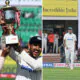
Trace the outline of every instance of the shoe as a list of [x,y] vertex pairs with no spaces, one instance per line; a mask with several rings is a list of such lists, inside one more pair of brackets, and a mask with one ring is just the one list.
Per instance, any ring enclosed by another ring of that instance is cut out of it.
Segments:
[[69,68],[72,70],[73,70],[73,67]]
[[70,69],[73,70],[73,65],[70,65]]

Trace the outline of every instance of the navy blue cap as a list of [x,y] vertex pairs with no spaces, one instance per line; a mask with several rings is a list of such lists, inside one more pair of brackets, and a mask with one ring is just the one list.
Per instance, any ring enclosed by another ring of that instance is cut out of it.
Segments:
[[33,36],[35,37],[31,37],[29,43],[32,44],[36,44],[34,43],[38,44],[42,44],[42,38],[39,36]]
[[72,27],[68,27],[68,30],[72,30]]

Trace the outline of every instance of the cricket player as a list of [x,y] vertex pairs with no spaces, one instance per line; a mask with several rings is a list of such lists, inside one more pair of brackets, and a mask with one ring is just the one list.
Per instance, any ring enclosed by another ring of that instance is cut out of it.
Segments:
[[[36,37],[32,37],[30,40],[29,44],[30,52],[29,51],[30,55],[24,50],[20,53],[22,54],[20,54],[13,49],[14,48],[11,49],[9,54],[11,58],[12,56],[12,60],[13,58],[17,63],[17,75],[15,80],[42,80],[42,70],[41,72],[42,68],[42,57],[39,56],[41,52],[42,48],[41,47],[42,40],[40,36],[34,36]],[[6,51],[2,52],[5,53],[5,52]]]
[[57,32],[53,35],[55,36],[54,41],[54,45],[53,54],[55,50],[56,47],[56,53],[58,53],[58,42],[59,36]]
[[47,33],[44,33],[42,34],[43,38],[43,44],[42,42],[43,48],[43,52],[45,49],[45,53],[47,53]]
[[72,31],[72,27],[68,27],[68,34],[67,32],[64,36],[64,40],[65,52],[66,61],[67,65],[71,68],[69,69],[73,69],[74,63],[74,58],[76,45],[76,36]]

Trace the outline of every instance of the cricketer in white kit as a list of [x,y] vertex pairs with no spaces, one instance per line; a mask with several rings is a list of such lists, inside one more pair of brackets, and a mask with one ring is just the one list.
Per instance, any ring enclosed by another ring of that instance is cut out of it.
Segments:
[[72,31],[72,27],[68,27],[68,34],[67,32],[64,36],[64,40],[65,52],[65,56],[67,65],[71,68],[69,69],[73,69],[74,65],[74,58],[76,45],[76,39],[77,41],[76,36]]
[[[42,34],[43,38],[42,37],[43,41],[42,39],[43,50],[45,50],[45,53],[47,53],[47,33],[44,33]],[[42,52],[43,52],[44,51],[42,51]]]
[[[18,51],[17,53],[12,47],[9,53],[9,55],[12,59],[16,61],[17,65],[17,72],[16,79],[14,80],[42,80],[42,57],[39,56],[41,52],[42,48],[41,49],[42,38],[39,36],[34,36],[36,37],[32,37],[30,40],[29,44],[30,46],[29,45],[30,49],[30,54],[28,54],[24,49],[21,53],[20,55]],[[2,56],[1,55],[2,59],[0,57],[2,64],[4,62],[4,58],[3,60],[4,56]],[[3,54],[4,55],[6,50],[2,52]],[[2,69],[3,64],[0,65],[1,67]]]

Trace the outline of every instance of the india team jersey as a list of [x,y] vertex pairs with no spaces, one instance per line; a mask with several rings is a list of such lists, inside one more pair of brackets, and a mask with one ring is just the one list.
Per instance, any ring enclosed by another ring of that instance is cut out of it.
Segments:
[[76,35],[72,33],[73,34],[66,33],[64,36],[65,43],[68,48],[74,48],[76,39]]

